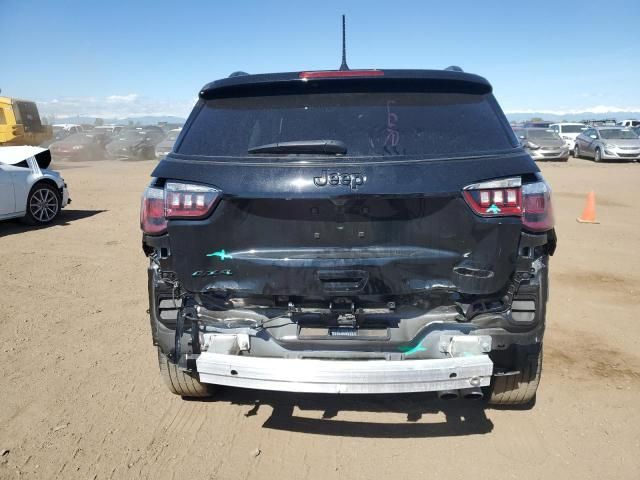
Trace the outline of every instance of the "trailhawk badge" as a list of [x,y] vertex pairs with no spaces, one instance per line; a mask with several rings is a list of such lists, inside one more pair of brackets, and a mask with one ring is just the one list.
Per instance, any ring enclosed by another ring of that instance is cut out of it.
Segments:
[[323,170],[321,175],[314,177],[314,183],[317,187],[332,186],[347,186],[354,190],[363,185],[366,181],[366,176],[360,173],[350,173],[328,172],[327,170]]

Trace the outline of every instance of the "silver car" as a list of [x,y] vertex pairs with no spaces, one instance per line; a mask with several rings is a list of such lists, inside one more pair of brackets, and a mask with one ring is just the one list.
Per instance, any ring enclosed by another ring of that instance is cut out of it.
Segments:
[[166,138],[158,144],[155,148],[156,158],[162,159],[169,154],[173,150],[173,146],[177,139],[182,129],[178,128],[179,129],[173,129],[169,131]]
[[574,154],[577,158],[585,156],[593,158],[597,162],[604,160],[617,160],[636,161],[640,160],[640,139],[637,133],[631,129],[617,126],[618,127],[590,127],[576,138],[576,143],[574,147]]
[[587,129],[586,125],[581,123],[577,123],[561,122],[562,123],[551,124],[549,128],[557,133],[564,141],[565,145],[570,151],[573,155],[573,150],[577,136]]
[[519,139],[522,146],[531,156],[535,160],[563,161],[567,161],[569,156],[569,149],[564,142],[556,132],[550,129],[540,128],[514,128],[514,131]]
[[43,225],[52,222],[63,208],[70,202],[67,186],[59,173],[47,169],[51,161],[51,156],[49,150],[44,148],[28,146],[12,146],[10,147],[0,147],[0,220],[15,218],[23,218],[25,222],[34,225]]

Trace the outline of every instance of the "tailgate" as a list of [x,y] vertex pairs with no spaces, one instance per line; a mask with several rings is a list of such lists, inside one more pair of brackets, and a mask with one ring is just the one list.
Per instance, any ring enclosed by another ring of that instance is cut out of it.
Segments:
[[[491,162],[482,160],[488,170],[468,168],[465,174],[447,176],[443,171],[443,163],[426,163],[409,169],[396,165],[360,169],[367,182],[357,190],[345,185],[330,191],[309,184],[285,195],[277,191],[301,178],[312,178],[316,169],[304,170],[266,167],[257,172],[279,180],[264,184],[270,193],[252,191],[253,183],[244,178],[245,184],[234,189],[238,174],[219,166],[212,168],[212,184],[224,192],[224,196],[210,217],[204,220],[171,220],[168,227],[173,268],[184,288],[190,292],[219,291],[241,296],[263,295],[325,298],[340,295],[404,295],[436,291],[458,291],[471,294],[490,294],[498,292],[506,285],[514,271],[521,226],[518,217],[482,218],[473,213],[462,197],[461,190],[467,184],[491,177]],[[404,169],[408,182],[388,183],[392,168],[395,175]],[[446,161],[449,173],[457,167]]]

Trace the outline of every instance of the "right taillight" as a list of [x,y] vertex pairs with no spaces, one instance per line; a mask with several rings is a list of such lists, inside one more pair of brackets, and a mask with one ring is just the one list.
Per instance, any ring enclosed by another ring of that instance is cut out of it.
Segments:
[[551,190],[548,184],[542,180],[537,182],[522,185],[522,196],[523,200],[522,211],[522,215],[523,225],[530,230],[539,231],[551,230],[554,226],[554,222],[551,198]]
[[164,189],[153,187],[147,187],[142,198],[140,221],[141,228],[144,233],[155,235],[162,233],[166,230],[167,222],[165,215],[164,198]]
[[166,182],[164,188],[148,187],[144,192],[141,209],[141,228],[145,233],[155,235],[166,232],[168,219],[200,219],[209,215],[219,200],[221,195],[220,191],[212,187],[201,185],[173,182]]
[[549,186],[542,180],[532,183],[522,184],[520,176],[512,178],[493,180],[470,185],[464,188],[462,193],[467,203],[476,214],[483,217],[501,217],[518,216],[522,218],[522,222],[525,228],[534,231],[544,231],[552,229],[554,224],[551,202],[551,191]]
[[201,218],[208,215],[216,204],[220,197],[220,191],[212,187],[207,186],[172,182],[165,183],[165,214],[167,218]]

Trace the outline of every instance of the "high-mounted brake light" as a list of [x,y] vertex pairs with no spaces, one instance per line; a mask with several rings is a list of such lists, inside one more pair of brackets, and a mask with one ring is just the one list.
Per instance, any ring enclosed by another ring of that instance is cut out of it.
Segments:
[[373,77],[384,76],[384,71],[372,69],[374,70],[347,70],[325,71],[312,71],[302,72],[299,74],[299,78],[305,80],[311,79],[330,78],[360,77]]
[[522,185],[520,177],[510,178],[479,183],[467,186],[463,190],[463,196],[467,203],[476,214],[485,217],[496,217],[521,216],[523,224],[527,229],[535,231],[543,231],[550,230],[554,224],[551,200],[551,192],[549,186],[543,181]]
[[214,188],[200,185],[172,182],[166,182],[164,189],[149,186],[145,191],[142,199],[141,216],[141,228],[145,233],[155,235],[166,232],[168,219],[196,219],[205,217],[211,212],[219,200],[221,195],[220,191]]

